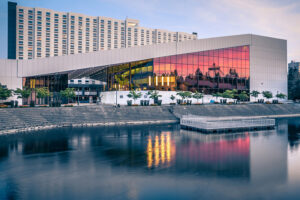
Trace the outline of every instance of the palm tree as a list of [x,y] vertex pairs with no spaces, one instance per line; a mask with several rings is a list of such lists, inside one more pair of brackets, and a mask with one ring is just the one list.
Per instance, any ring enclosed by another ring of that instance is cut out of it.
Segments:
[[255,103],[256,101],[256,99],[260,93],[259,91],[254,90],[249,94],[255,98]]
[[265,98],[269,99],[273,98],[273,96],[272,92],[268,91],[263,91],[262,93]]
[[150,91],[148,92],[149,98],[153,99],[154,103],[157,99],[158,100],[159,97],[162,97],[162,95],[160,95],[158,91],[154,90],[155,91]]
[[229,98],[233,99],[234,98],[234,94],[232,90],[226,90],[222,95],[223,98]]
[[180,91],[175,94],[178,95],[180,98],[181,96],[182,102],[183,102],[186,97],[186,95],[184,91]]
[[28,103],[28,99],[31,94],[31,90],[25,87],[25,88],[22,89],[18,88],[13,92],[19,96],[17,98],[27,99],[27,103],[26,104]]
[[241,101],[244,101],[248,99],[249,98],[248,94],[244,91],[242,92],[241,92],[238,96]]
[[170,98],[173,102],[176,98],[174,95],[171,95]]
[[282,93],[280,93],[276,95],[277,99],[279,98],[280,99],[285,99],[286,95]]
[[221,97],[222,97],[222,93],[218,92],[211,95],[217,98],[216,99],[218,102],[218,98]]
[[136,92],[135,90],[131,90],[127,96],[128,97],[133,99],[134,100],[134,104],[135,104],[135,100],[139,99],[142,95],[140,92]]
[[[198,92],[197,90],[193,95],[193,99],[194,97],[197,101],[197,104],[199,99],[203,99],[204,95],[203,94]],[[203,104],[203,101],[202,102]]]

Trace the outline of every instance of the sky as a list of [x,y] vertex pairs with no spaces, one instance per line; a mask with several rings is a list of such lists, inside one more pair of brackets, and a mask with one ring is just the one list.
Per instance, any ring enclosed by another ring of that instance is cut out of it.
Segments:
[[[140,20],[140,26],[154,28],[191,33],[197,31],[199,39],[213,37],[231,35],[244,34],[249,33],[285,39],[288,41],[288,61],[293,60],[300,61],[300,0],[203,0],[186,0],[182,1],[176,0],[11,0],[23,6],[48,8],[59,11],[80,13],[92,16],[105,16],[120,19],[131,18]],[[0,0],[0,18],[0,26],[5,25],[4,17],[5,11],[4,4],[5,6],[8,0]],[[4,38],[8,36],[0,29],[0,40],[5,43]],[[3,44],[0,53],[3,52]]]

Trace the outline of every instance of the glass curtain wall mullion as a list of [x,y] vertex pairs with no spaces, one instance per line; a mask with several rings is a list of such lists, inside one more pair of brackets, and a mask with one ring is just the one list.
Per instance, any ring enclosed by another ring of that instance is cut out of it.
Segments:
[[[155,58],[150,60],[146,60],[129,63],[127,64],[130,66],[127,73],[129,73],[128,79],[129,85],[125,90],[136,89],[152,89],[170,91],[180,90],[197,91],[209,94],[217,92],[222,92],[228,89],[237,89],[240,91],[249,91],[249,46],[238,46],[240,47],[235,47],[198,52]],[[151,62],[151,72],[144,71],[149,64]],[[108,83],[107,87],[110,91],[114,88],[113,85]],[[111,75],[109,70],[108,77],[113,77],[117,72],[113,71]],[[118,66],[113,66],[115,70]]]

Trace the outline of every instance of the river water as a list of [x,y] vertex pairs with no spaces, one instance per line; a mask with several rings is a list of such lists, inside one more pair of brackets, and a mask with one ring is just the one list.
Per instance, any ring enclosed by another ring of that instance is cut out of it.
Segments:
[[0,136],[0,199],[111,199],[211,199],[300,199],[300,118],[277,120],[277,127],[273,130],[269,130],[229,134],[209,135],[179,129],[178,125],[117,127],[105,128],[73,128],[57,129],[4,136]]

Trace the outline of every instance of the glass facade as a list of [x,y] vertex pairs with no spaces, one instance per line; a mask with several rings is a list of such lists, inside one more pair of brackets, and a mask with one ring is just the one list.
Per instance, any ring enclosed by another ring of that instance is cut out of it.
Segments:
[[[238,92],[245,91],[249,94],[249,75],[250,71],[249,62],[249,46],[239,46],[228,48],[197,52],[163,57],[121,64],[108,67],[104,69],[96,68],[77,70],[64,74],[33,77],[24,78],[23,85],[28,88],[48,87],[50,91],[55,95],[60,91],[68,87],[68,79],[71,77],[84,76],[107,83],[103,89],[105,91],[123,90],[127,91],[132,89],[139,90],[182,91],[200,92],[206,94],[211,94],[228,90],[236,89]],[[35,100],[35,94],[33,94],[30,99]]]
[[102,76],[103,81],[107,82],[107,90],[126,90],[135,89],[146,90],[151,89],[169,91],[184,90],[193,92],[198,91],[207,94],[222,92],[229,89],[236,89],[239,91],[245,91],[249,92],[249,76],[250,72],[249,55],[249,46],[239,46],[236,47],[197,52],[157,58],[136,62],[129,63],[110,67],[106,70],[106,77]]
[[8,49],[7,58],[10,59],[16,59],[16,37],[17,39],[16,32],[16,20],[17,10],[16,12],[17,3],[13,2],[8,2]]
[[68,75],[66,74],[60,74],[56,75],[40,76],[35,77],[31,77],[23,78],[23,88],[29,88],[33,89],[31,94],[29,98],[28,97],[27,102],[25,100],[25,104],[28,102],[33,101],[38,105],[39,101],[36,96],[37,95],[34,89],[37,88],[46,87],[48,88],[50,93],[51,93],[51,97],[49,99],[45,97],[45,103],[48,104],[48,100],[53,99],[55,99],[59,97],[59,93],[61,90],[65,90],[68,86]]

